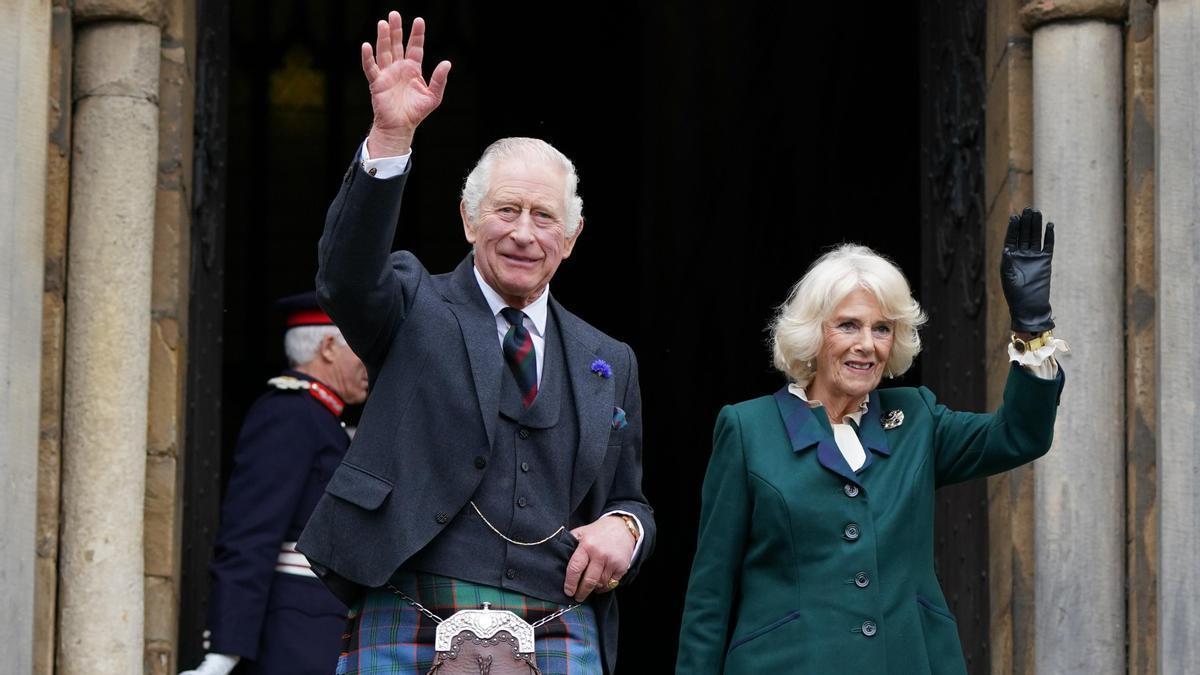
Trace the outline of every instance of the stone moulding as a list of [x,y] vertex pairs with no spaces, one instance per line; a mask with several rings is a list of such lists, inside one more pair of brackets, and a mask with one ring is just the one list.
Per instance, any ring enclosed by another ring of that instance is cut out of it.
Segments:
[[1117,22],[1124,22],[1128,15],[1128,0],[1031,0],[1022,7],[1019,13],[1022,26],[1030,32],[1045,24],[1057,21],[1075,19],[1096,19]]
[[76,24],[110,20],[126,20],[147,22],[162,27],[166,25],[167,15],[162,0],[75,0],[73,4],[72,17]]

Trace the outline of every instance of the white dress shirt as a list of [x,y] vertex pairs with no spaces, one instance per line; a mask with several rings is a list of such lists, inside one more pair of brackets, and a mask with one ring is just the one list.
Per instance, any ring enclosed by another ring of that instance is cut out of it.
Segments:
[[[533,303],[520,310],[524,313],[523,323],[530,333],[532,340],[536,359],[537,381],[540,388],[543,370],[545,349],[545,334],[548,306],[549,284]],[[499,312],[508,306],[495,290],[483,278],[477,266],[473,268],[477,282],[494,316],[501,346],[510,326]]]

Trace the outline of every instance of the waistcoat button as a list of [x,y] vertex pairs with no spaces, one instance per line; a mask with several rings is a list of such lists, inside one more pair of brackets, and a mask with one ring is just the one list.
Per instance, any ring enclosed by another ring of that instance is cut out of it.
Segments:
[[859,526],[855,523],[850,523],[845,526],[843,536],[848,541],[855,541],[859,539],[860,535]]
[[868,637],[872,637],[877,634],[877,627],[875,623],[871,620],[867,620],[862,623],[861,629],[864,636]]

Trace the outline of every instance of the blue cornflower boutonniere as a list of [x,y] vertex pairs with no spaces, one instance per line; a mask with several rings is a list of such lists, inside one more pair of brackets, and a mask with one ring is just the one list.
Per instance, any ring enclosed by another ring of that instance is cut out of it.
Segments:
[[591,371],[597,375],[605,379],[609,379],[612,375],[612,368],[607,362],[602,359],[595,359],[591,365]]

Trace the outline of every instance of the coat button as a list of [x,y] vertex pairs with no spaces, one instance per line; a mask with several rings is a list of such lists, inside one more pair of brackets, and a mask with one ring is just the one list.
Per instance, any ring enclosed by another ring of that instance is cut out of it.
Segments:
[[520,466],[520,467],[523,472],[529,472],[530,468],[528,462],[522,462]]
[[518,432],[518,437],[523,440],[528,439],[530,435],[530,431],[525,428],[521,428]]
[[477,456],[474,460],[474,464],[475,468],[481,470],[485,468],[487,464],[487,460],[482,456]]
[[860,489],[855,485],[851,483],[844,484],[844,492],[847,497],[852,498],[856,497],[860,494]]
[[844,538],[848,541],[855,541],[859,539],[860,535],[859,526],[855,523],[850,523],[845,526],[843,534]]
[[516,570],[510,567],[505,573],[506,578],[511,580],[515,578],[517,574]]
[[517,505],[522,508],[523,508],[527,505],[527,501],[525,497],[520,497],[517,501]]
[[449,518],[446,513],[438,512],[435,517],[435,521],[439,524],[444,524],[448,522]]
[[869,620],[862,622],[861,630],[863,635],[867,637],[872,637],[877,634],[877,627],[874,621]]
[[870,582],[868,577],[866,573],[860,571],[855,575],[854,580],[855,585],[860,588],[866,588]]

